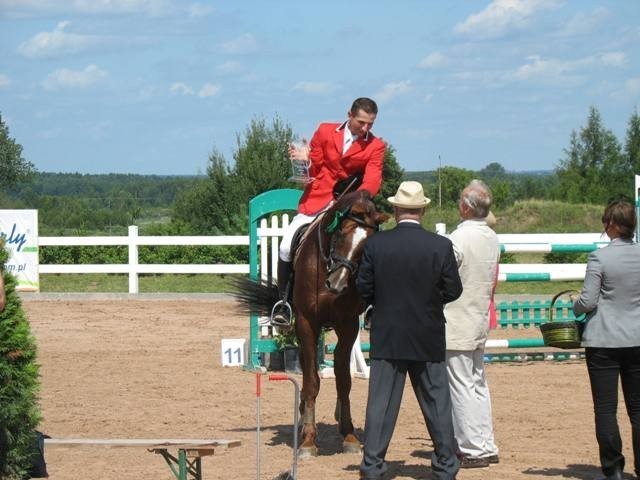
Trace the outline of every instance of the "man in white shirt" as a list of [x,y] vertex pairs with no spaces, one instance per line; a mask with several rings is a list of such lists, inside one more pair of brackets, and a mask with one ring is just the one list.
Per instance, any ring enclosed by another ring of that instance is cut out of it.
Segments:
[[446,361],[452,400],[454,430],[461,460],[461,468],[487,467],[491,463],[499,463],[498,450],[494,438],[490,396],[484,369],[484,350],[489,331],[489,310],[496,270],[500,255],[499,243],[496,234],[485,221],[491,206],[491,193],[487,185],[479,180],[474,180],[460,193],[459,211],[462,221],[450,236],[453,246],[464,291],[459,299],[445,306],[446,327]]

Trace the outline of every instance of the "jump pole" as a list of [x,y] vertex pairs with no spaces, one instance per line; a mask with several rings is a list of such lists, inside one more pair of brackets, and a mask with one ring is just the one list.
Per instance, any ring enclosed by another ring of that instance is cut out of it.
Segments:
[[[297,480],[298,443],[299,404],[300,402],[300,388],[298,382],[292,377],[286,374],[270,374],[268,378],[271,381],[279,381],[288,380],[292,382],[294,386],[294,413],[293,436],[293,460],[291,474],[287,477],[286,475],[287,480]],[[282,474],[281,476],[277,478],[282,478]]]
[[257,424],[256,433],[256,480],[260,480],[260,408],[261,386],[261,373],[256,373],[256,426]]

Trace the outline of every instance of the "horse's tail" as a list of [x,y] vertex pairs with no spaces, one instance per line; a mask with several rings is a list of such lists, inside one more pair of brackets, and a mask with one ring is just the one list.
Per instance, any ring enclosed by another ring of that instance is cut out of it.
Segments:
[[234,288],[232,294],[239,302],[241,306],[246,312],[255,314],[261,316],[269,316],[273,306],[280,298],[277,285],[258,280],[254,280],[247,277],[237,277],[232,281]]

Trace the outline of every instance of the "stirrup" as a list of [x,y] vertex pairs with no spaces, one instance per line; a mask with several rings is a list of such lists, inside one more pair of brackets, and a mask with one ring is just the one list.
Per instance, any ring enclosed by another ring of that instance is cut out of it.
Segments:
[[[292,309],[289,303],[284,300],[279,300],[281,301],[276,302],[272,309],[270,317],[270,321],[271,325],[281,327],[290,327],[293,314]],[[277,315],[276,311],[280,312],[283,310],[288,311],[288,319],[285,318],[284,315]]]

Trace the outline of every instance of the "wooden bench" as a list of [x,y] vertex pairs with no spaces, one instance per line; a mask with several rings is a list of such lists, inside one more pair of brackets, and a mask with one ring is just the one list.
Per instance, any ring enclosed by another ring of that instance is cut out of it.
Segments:
[[201,457],[213,455],[216,449],[223,448],[223,449],[240,446],[241,442],[237,440],[208,439],[88,439],[66,438],[46,438],[44,446],[53,446],[57,445],[64,446],[97,445],[112,447],[145,447],[150,452],[162,455],[177,480],[202,480],[202,472]]

